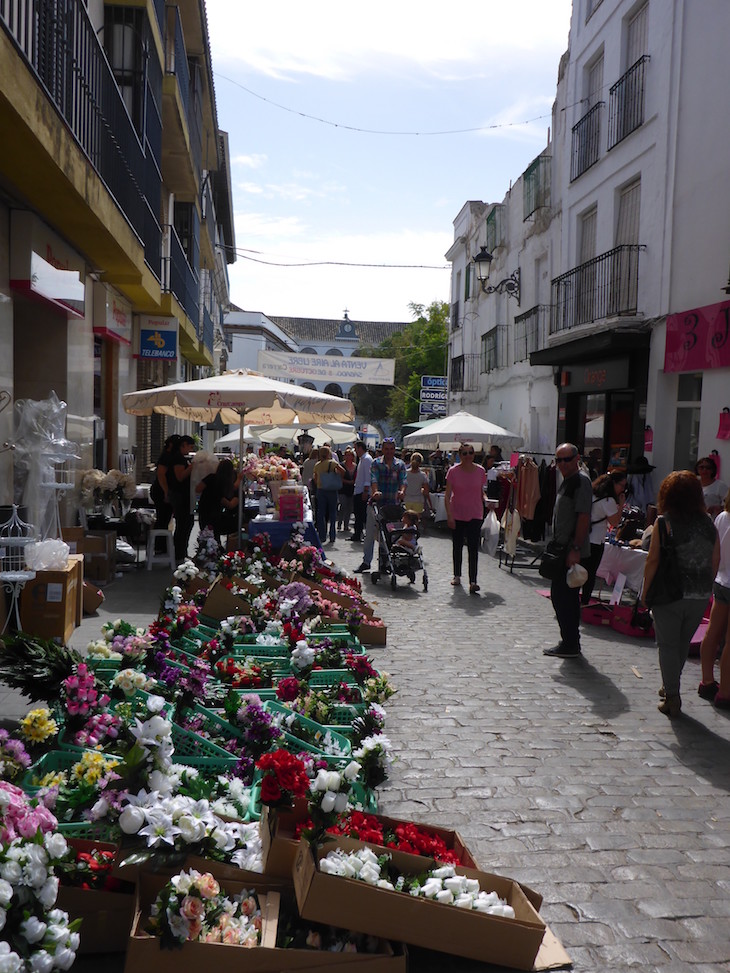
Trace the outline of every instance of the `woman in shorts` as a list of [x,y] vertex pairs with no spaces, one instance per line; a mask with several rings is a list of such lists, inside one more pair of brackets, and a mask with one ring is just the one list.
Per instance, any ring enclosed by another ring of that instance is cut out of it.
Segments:
[[[724,498],[723,510],[717,517],[715,522],[720,542],[720,561],[713,587],[713,602],[708,627],[701,644],[700,653],[702,672],[702,679],[697,690],[700,697],[712,702],[719,708],[730,709],[730,649],[727,648],[730,637],[730,491]],[[718,649],[724,640],[725,645],[720,665],[720,684],[714,679],[714,667]]]

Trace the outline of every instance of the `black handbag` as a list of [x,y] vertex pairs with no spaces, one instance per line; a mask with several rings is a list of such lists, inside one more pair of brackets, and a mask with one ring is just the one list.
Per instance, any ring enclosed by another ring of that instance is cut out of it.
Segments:
[[568,547],[555,541],[550,541],[540,556],[540,560],[538,570],[540,575],[544,578],[552,581],[562,573],[567,573],[566,557],[568,551]]
[[648,590],[644,593],[644,601],[648,608],[668,604],[683,599],[683,584],[675,547],[673,540],[669,534],[663,517],[658,517],[656,527],[659,531],[660,549],[660,556],[657,568]]

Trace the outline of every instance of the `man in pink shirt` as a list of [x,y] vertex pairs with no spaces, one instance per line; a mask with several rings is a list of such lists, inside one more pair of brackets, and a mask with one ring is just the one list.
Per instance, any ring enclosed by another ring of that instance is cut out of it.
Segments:
[[462,444],[459,450],[460,462],[449,469],[446,478],[446,487],[444,499],[448,526],[453,532],[453,559],[454,575],[451,585],[461,586],[462,549],[465,539],[467,543],[469,579],[469,591],[473,594],[480,590],[477,580],[478,551],[481,527],[484,517],[484,507],[483,500],[487,479],[486,471],[482,466],[474,462],[475,451],[473,446]]

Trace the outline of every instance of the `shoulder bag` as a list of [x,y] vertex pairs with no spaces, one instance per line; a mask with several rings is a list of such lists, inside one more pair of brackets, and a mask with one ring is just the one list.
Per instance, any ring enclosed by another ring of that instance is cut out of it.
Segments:
[[539,573],[542,577],[551,581],[555,579],[561,574],[567,574],[566,556],[567,558],[568,547],[555,541],[550,541],[540,556],[540,560],[538,568]]
[[328,469],[319,475],[319,488],[323,490],[334,491],[341,491],[343,484],[342,476],[336,470],[332,468],[335,464],[330,462]]
[[668,604],[683,599],[683,584],[674,542],[668,531],[663,517],[658,517],[655,529],[659,530],[660,550],[660,556],[657,568],[648,590],[644,593],[644,601],[648,608]]

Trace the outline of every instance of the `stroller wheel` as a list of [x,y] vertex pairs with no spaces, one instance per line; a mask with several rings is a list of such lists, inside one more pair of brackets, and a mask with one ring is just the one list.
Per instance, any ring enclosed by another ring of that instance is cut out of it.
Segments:
[[424,570],[423,577],[423,588],[424,592],[428,590],[428,577],[426,572]]
[[371,574],[370,579],[373,584],[377,584],[380,578],[380,572],[378,571],[372,571]]
[[410,583],[415,583],[416,578],[415,573],[414,571],[410,571],[408,574],[408,578]]
[[396,589],[397,585],[397,578],[394,572],[391,576],[391,587],[392,589]]

